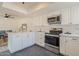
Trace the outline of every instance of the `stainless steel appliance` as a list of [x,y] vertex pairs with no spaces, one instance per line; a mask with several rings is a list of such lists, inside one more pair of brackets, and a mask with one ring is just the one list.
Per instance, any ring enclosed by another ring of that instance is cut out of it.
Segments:
[[60,21],[61,15],[59,15],[57,16],[49,17],[47,20],[50,25],[53,24],[61,24],[61,19]]
[[45,47],[49,50],[58,54],[59,52],[59,34],[62,33],[62,28],[61,30],[57,30],[60,28],[55,28],[52,30],[50,30],[50,33],[46,33],[45,38]]

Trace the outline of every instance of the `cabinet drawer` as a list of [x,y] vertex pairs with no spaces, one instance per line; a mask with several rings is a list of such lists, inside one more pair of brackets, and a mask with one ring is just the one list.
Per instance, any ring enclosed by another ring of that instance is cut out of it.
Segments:
[[37,44],[43,47],[45,46],[45,43],[43,42],[38,42]]
[[40,38],[36,41],[43,42],[45,41],[45,38]]

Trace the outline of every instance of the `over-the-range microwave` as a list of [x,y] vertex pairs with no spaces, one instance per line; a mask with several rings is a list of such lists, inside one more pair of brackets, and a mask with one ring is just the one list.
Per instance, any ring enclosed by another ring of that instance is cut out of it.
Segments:
[[53,24],[61,24],[60,15],[59,16],[49,17],[47,20],[50,25]]

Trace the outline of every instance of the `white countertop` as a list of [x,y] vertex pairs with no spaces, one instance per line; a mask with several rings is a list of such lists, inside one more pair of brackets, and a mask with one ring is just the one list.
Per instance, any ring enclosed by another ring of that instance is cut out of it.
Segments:
[[61,35],[60,33],[60,36],[64,36],[73,37],[79,37],[79,34],[66,34],[62,33]]

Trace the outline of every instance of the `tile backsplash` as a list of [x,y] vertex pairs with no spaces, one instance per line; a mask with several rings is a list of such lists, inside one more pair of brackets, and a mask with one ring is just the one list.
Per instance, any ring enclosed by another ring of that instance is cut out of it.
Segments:
[[73,34],[79,34],[79,25],[65,25],[67,26],[63,26],[63,33],[68,32],[72,33]]

